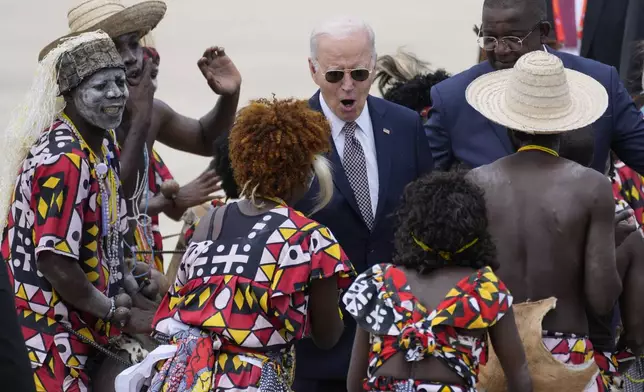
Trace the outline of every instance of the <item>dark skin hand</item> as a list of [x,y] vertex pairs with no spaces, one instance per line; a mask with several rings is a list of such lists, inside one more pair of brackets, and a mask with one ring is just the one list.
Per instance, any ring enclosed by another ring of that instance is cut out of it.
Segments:
[[213,92],[221,96],[213,110],[198,120],[189,118],[181,115],[159,100],[155,100],[154,113],[148,140],[157,140],[175,149],[203,156],[210,156],[214,154],[213,143],[219,136],[230,130],[233,124],[238,104],[241,81],[239,72],[232,61],[220,47],[212,47],[206,50],[198,62],[198,66],[203,75]]
[[632,209],[626,209],[616,214],[614,222],[615,222],[615,244],[618,248],[628,236],[629,237],[637,228],[635,220]]
[[511,36],[517,37],[524,40],[519,50],[513,51],[506,45],[500,42],[495,50],[485,52],[488,60],[493,67],[498,70],[512,68],[518,59],[525,54],[537,50],[543,50],[543,45],[548,42],[548,35],[552,26],[547,22],[543,22],[525,15],[520,5],[510,8],[498,8],[484,7],[482,17],[482,35],[494,37],[499,41],[502,37]]
[[500,264],[498,274],[513,294],[516,303],[541,300],[553,296],[557,298],[557,307],[544,318],[543,325],[544,330],[585,335],[589,332],[586,317],[586,304],[595,314],[604,315],[611,311],[621,291],[621,285],[615,259],[614,201],[610,182],[602,174],[573,162],[538,151],[525,151],[501,159],[491,164],[473,170],[466,176],[485,190],[490,232],[497,245],[497,258]]
[[[180,188],[174,200],[174,204],[160,193],[154,196],[149,202],[147,206],[147,211],[148,215],[155,215],[162,212],[176,221],[180,220],[184,212],[189,208],[208,202],[217,198],[215,193],[221,190],[220,179],[214,170],[207,170],[194,180]],[[146,207],[142,204],[141,211]]]
[[[493,327],[487,330],[460,330],[459,334],[485,339],[489,331],[492,343],[503,367],[508,383],[508,392],[532,392],[531,379],[528,372],[527,362],[514,319],[513,313],[510,311]],[[447,384],[460,385],[466,384],[465,380],[438,359],[432,356],[418,362],[406,362],[403,353],[398,353],[392,357],[376,372],[375,376],[389,376],[399,379],[407,379],[424,380]],[[446,295],[463,278],[475,272],[475,270],[461,267],[443,268],[426,275],[419,275],[416,271],[399,267],[404,271],[415,295],[428,310],[434,309],[444,300]],[[369,345],[369,333],[361,328],[357,328],[347,382],[349,392],[362,392],[362,381],[367,376]]]
[[[93,315],[98,318],[105,319],[111,308],[111,300],[90,283],[77,260],[48,251],[44,251],[38,255],[37,265],[38,269],[49,282],[62,299],[76,309]],[[116,309],[112,321],[117,324],[129,322],[132,303],[132,299],[126,294],[119,294],[115,299]]]

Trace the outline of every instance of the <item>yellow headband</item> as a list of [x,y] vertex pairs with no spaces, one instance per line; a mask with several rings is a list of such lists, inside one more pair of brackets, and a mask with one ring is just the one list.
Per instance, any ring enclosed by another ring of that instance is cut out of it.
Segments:
[[415,243],[422,249],[427,252],[435,253],[447,261],[451,261],[453,255],[461,253],[471,247],[478,242],[478,238],[473,239],[472,241],[462,247],[453,254],[451,252],[443,251],[436,251],[431,248],[415,237],[413,233],[410,233]]

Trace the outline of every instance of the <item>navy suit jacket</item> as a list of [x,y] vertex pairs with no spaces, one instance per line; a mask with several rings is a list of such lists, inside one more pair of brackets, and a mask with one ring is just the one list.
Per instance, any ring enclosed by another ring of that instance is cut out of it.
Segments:
[[[485,61],[434,86],[431,91],[433,107],[425,127],[436,168],[446,170],[454,163],[460,161],[472,168],[488,164],[515,152],[505,128],[489,121],[468,104],[465,97],[465,91],[468,85],[479,76],[493,71],[492,65]],[[593,77],[605,87],[609,96],[609,105],[604,115],[594,123],[595,139],[595,154],[592,167],[603,173],[609,152],[611,148],[625,164],[644,175],[644,120],[620,80],[616,69],[592,60],[560,52],[549,50],[549,52],[559,57],[566,68],[572,69]]]
[[[419,114],[411,110],[376,97],[368,96],[367,103],[372,123],[376,147],[379,181],[379,192],[377,210],[373,229],[369,231],[360,214],[357,203],[343,168],[341,160],[331,139],[332,150],[327,157],[332,165],[334,181],[334,192],[332,200],[325,208],[312,216],[314,220],[328,227],[334,235],[352,263],[357,273],[361,273],[369,267],[379,263],[390,262],[393,252],[393,240],[394,226],[392,214],[399,204],[405,186],[425,174],[431,172],[433,165],[431,155]],[[296,344],[296,368],[297,376],[311,379],[342,379],[346,378],[355,330],[355,323],[349,314],[344,313],[345,330],[339,343],[332,350],[319,350],[309,338]],[[305,213],[311,211],[314,199],[319,187],[316,179],[303,200],[294,207]],[[318,91],[309,101],[310,107],[322,113]]]

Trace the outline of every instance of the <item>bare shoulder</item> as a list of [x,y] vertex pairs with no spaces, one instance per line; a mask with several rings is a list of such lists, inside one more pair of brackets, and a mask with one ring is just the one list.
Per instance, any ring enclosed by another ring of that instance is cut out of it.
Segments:
[[496,162],[494,163],[478,167],[471,170],[465,175],[465,179],[466,179],[482,187],[486,187],[490,185],[494,182],[495,177],[492,173],[498,173],[498,170],[495,168],[500,164]]
[[614,205],[614,199],[611,182],[606,176],[596,170],[575,164],[576,177],[579,187],[583,187],[585,191],[579,193],[586,195],[589,202],[594,205]]

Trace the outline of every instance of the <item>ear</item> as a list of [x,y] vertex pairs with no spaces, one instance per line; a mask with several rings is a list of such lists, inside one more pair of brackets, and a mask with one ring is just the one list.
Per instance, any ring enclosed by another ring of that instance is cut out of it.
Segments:
[[549,21],[543,21],[540,26],[540,35],[542,44],[547,44],[549,40],[549,35],[552,30],[552,27]]
[[315,81],[315,77],[317,72],[315,71],[317,71],[312,59],[310,58],[308,59],[310,74],[314,81]]

